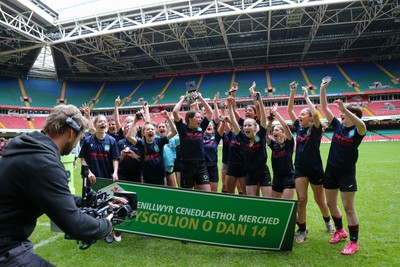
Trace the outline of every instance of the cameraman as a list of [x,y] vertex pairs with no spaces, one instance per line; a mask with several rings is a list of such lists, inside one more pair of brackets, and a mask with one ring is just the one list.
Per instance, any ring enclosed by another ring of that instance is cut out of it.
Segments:
[[72,237],[81,240],[95,240],[103,238],[112,231],[111,215],[106,219],[96,219],[85,214],[77,207],[81,202],[80,198],[70,193],[66,171],[61,161],[60,155],[68,155],[84,135],[85,130],[88,126],[88,122],[81,114],[78,108],[72,105],[59,105],[54,108],[48,116],[44,124],[42,132],[33,132],[17,137],[4,149],[0,163],[0,266],[54,266],[33,252],[33,244],[28,238],[35,229],[37,218],[45,214],[61,229]]

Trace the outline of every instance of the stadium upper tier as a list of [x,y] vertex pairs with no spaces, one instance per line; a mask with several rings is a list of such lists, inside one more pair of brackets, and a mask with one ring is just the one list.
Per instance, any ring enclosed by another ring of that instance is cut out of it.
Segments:
[[[268,96],[267,88],[273,90],[272,96],[289,96],[289,84],[293,81],[297,81],[302,86],[307,86],[311,91],[310,95],[318,94],[322,76],[331,76],[333,80],[328,88],[328,94],[339,94],[347,92],[366,92],[374,90],[387,90],[398,89],[399,60],[378,62],[360,62],[336,64],[327,64],[281,68],[265,68],[235,71],[213,72],[201,72],[189,75],[183,74],[140,81],[108,82],[99,82],[53,81],[28,79],[24,80],[7,77],[0,77],[0,91],[1,105],[32,107],[52,107],[61,102],[72,104],[80,107],[83,103],[90,103],[94,109],[112,107],[116,98],[120,96],[123,106],[139,106],[142,101],[146,101],[151,105],[159,104],[164,105],[178,102],[180,96],[186,93],[186,82],[195,82],[195,88],[202,94],[205,99],[212,99],[216,92],[220,92],[220,98],[225,98],[227,90],[236,82],[240,85],[236,97],[249,97],[248,89],[252,84],[254,80],[257,84],[256,91],[260,91],[263,96]],[[302,94],[300,88],[298,94]]]

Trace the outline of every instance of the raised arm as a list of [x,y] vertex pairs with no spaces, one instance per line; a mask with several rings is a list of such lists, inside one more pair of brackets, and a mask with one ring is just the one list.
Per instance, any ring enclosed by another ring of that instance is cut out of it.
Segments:
[[137,143],[136,134],[136,130],[138,118],[139,117],[135,116],[134,117],[133,121],[130,127],[126,136],[126,139],[132,143],[134,145],[138,144]]
[[180,120],[179,112],[181,109],[183,103],[185,99],[184,96],[181,96],[179,101],[175,106],[173,110],[174,121],[177,122]]
[[298,83],[294,81],[290,85],[290,93],[287,110],[288,110],[288,113],[293,123],[295,122],[297,118],[295,113],[294,112],[294,99],[295,95],[298,85]]
[[261,110],[263,106],[260,106],[257,98],[255,90],[256,86],[256,85],[255,81],[253,81],[252,85],[249,89],[249,91],[251,96],[254,100],[254,104],[256,108],[256,117],[259,118],[260,118],[262,110],[261,112]]
[[365,123],[353,113],[348,110],[342,101],[343,100],[337,99],[339,100],[335,100],[334,102],[338,107],[340,111],[344,114],[353,122],[357,129],[359,134],[361,135],[365,135],[367,131],[367,129]]
[[289,126],[288,126],[286,122],[280,114],[279,115],[278,109],[278,105],[276,102],[273,108],[273,113],[278,120],[284,130],[284,132],[286,136],[287,139],[290,140],[292,139],[292,133]]
[[175,124],[172,120],[167,111],[163,110],[165,111],[161,111],[161,115],[165,118],[169,125],[171,129],[168,135],[167,136],[168,140],[169,140],[177,134],[177,130]]
[[222,118],[217,125],[218,125],[217,127],[217,131],[220,136],[222,136],[225,129],[225,126],[226,122],[224,118]]
[[193,111],[200,112],[201,112],[200,108],[199,107],[197,99],[192,103],[190,104],[189,109]]
[[330,82],[330,81],[325,83],[323,82],[321,83],[320,90],[320,98],[321,110],[325,117],[328,121],[329,125],[331,123],[334,117],[334,116],[330,109],[329,110],[326,94],[326,89]]
[[214,97],[213,100],[214,109],[213,110],[213,119],[217,126],[218,125],[219,125],[220,120],[219,117],[219,108],[218,106],[219,94],[220,96],[219,92],[217,92]]
[[266,113],[262,100],[261,93],[259,92],[255,92],[256,96],[256,101],[258,105],[260,108],[260,123],[262,127],[266,129],[267,125],[266,120]]
[[115,98],[114,109],[114,119],[116,124],[116,128],[117,132],[121,129],[121,126],[119,112],[118,107],[121,102],[119,94],[116,100]]
[[150,118],[149,107],[148,102],[144,101],[143,105],[142,103],[143,115],[144,123],[147,124],[145,123],[150,123]]
[[210,121],[211,121],[213,113],[213,111],[209,104],[205,101],[201,94],[202,93],[197,93],[198,97],[198,98],[205,109],[207,119]]
[[267,122],[266,133],[266,141],[267,145],[270,145],[271,141],[270,134],[275,115],[274,114],[272,109],[270,107],[269,109],[270,114],[271,115],[267,116],[268,124]]
[[310,99],[309,100],[308,93],[308,88],[304,87],[302,87],[303,92],[304,92],[303,96],[309,108],[313,118],[313,123],[315,127],[319,128],[321,123],[319,118],[318,113],[314,105]]
[[82,110],[83,108],[85,118],[88,120],[89,124],[89,133],[91,134],[95,134],[97,130],[96,129],[91,118],[90,113],[90,108],[88,104],[87,103],[83,103],[82,106]]
[[230,122],[231,120],[231,126],[233,130],[236,135],[239,134],[240,130],[239,124],[238,123],[234,117],[234,110],[233,105],[234,107],[235,103],[233,96],[229,96],[228,99],[229,117]]

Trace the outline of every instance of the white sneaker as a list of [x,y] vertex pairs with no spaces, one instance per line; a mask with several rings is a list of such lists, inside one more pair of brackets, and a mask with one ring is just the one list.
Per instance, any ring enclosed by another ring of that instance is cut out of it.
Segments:
[[122,237],[120,233],[119,235],[114,234],[114,240],[117,242],[121,242],[122,241]]

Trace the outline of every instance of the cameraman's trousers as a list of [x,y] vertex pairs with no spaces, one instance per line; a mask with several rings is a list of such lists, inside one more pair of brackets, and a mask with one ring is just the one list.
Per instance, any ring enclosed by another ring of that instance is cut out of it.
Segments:
[[53,265],[34,253],[33,247],[33,243],[29,240],[25,240],[18,246],[11,249],[2,255],[0,257],[0,267],[18,267],[23,266],[36,267],[49,267]]

